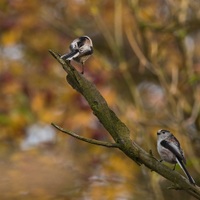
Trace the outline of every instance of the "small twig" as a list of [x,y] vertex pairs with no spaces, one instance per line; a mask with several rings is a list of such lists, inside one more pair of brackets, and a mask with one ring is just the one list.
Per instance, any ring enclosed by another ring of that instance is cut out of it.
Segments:
[[116,143],[107,142],[103,141],[96,140],[94,139],[86,138],[75,133],[71,131],[65,130],[57,125],[53,123],[50,124],[60,131],[71,136],[75,138],[83,141],[88,143],[102,146],[110,148],[120,148],[120,145]]
[[174,184],[168,187],[167,188],[167,189],[171,190],[175,189],[173,190],[183,190],[183,188],[181,188],[178,184]]
[[149,153],[152,157],[154,159],[157,161],[159,161],[156,157],[155,158],[151,149],[150,148]]

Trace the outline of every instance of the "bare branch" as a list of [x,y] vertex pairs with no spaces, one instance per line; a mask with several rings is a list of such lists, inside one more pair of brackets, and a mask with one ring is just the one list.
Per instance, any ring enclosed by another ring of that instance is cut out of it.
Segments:
[[111,148],[119,148],[119,144],[115,143],[108,142],[102,141],[97,140],[89,138],[86,138],[75,133],[71,131],[67,130],[65,130],[57,125],[53,123],[51,123],[52,125],[53,126],[60,131],[73,137],[82,141],[92,144],[106,147]]
[[[187,192],[198,199],[200,199],[200,190],[198,186],[191,185],[187,179],[177,172],[164,165],[155,159],[152,155],[148,153],[133,141],[131,140],[130,136],[130,132],[126,125],[123,123],[109,107],[107,103],[100,93],[96,88],[94,84],[89,81],[82,75],[78,72],[76,70],[73,66],[71,66],[69,62],[66,62],[60,58],[59,54],[49,51],[59,62],[67,73],[67,80],[70,85],[76,90],[84,96],[91,108],[94,114],[109,133],[112,137],[116,143],[115,143],[120,150],[139,165],[143,164],[152,171],[154,171],[169,180],[179,188]],[[71,132],[67,131],[68,135]],[[71,135],[75,137],[72,133]]]

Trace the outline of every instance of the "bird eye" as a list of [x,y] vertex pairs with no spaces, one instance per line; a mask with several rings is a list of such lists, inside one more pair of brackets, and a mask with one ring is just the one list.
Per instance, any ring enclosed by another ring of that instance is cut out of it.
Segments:
[[162,133],[165,134],[166,133],[163,129]]

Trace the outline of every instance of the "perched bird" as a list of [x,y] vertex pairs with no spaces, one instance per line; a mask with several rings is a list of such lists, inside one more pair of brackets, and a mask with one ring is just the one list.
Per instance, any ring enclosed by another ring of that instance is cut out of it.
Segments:
[[[186,162],[183,151],[180,146],[180,144],[179,142],[171,132],[167,130],[159,130],[157,133],[157,149],[160,156],[162,160],[161,161],[163,160],[170,163],[174,164],[178,163],[186,175],[188,179],[191,184],[195,185],[195,181],[194,180],[191,176],[187,170],[185,166]],[[175,170],[175,167],[174,168]]]
[[62,55],[61,58],[65,60],[71,61],[72,59],[77,62],[82,64],[82,75],[84,72],[84,64],[87,59],[92,55],[93,51],[93,47],[92,40],[87,36],[82,36],[76,39],[70,44],[69,48],[71,52],[67,54]]

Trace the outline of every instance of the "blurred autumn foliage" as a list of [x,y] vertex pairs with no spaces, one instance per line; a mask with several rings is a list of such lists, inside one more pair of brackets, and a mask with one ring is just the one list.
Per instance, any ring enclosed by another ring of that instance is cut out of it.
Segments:
[[[142,167],[138,167],[118,151],[88,145],[60,133],[55,136],[55,131],[49,124],[53,122],[84,136],[102,140],[111,140],[108,134],[92,113],[86,101],[66,83],[64,71],[48,52],[49,48],[62,54],[68,52],[68,46],[73,39],[82,35],[87,35],[92,38],[95,50],[93,55],[86,63],[84,76],[94,82],[107,101],[109,105],[129,128],[132,134],[132,138],[147,151],[151,149],[156,156],[156,131],[162,128],[171,130],[181,142],[188,160],[187,167],[196,181],[200,182],[199,178],[200,116],[200,50],[200,1],[192,0],[157,0],[153,1],[141,0],[118,0],[114,1],[102,0],[72,0],[64,1],[46,0],[42,1],[2,0],[0,4],[0,111],[0,170],[2,175],[0,179],[0,199],[120,199],[169,199],[173,197],[187,199],[189,197],[181,192],[165,190],[168,184],[158,175]],[[73,64],[80,69],[78,64]]]

